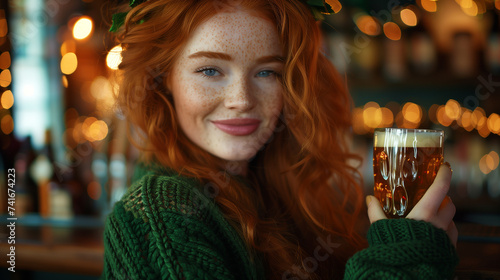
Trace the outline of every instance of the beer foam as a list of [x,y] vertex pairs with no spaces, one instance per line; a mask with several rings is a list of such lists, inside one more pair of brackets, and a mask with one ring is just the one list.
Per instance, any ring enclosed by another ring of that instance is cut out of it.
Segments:
[[396,146],[416,147],[420,148],[431,147],[438,147],[442,146],[443,138],[444,134],[440,131],[432,130],[430,131],[414,129],[416,130],[407,130],[387,129],[385,130],[376,130],[374,136],[374,147],[392,147]]

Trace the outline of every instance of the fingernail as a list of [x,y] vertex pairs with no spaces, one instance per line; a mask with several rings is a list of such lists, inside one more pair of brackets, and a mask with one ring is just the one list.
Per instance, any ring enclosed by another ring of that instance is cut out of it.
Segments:
[[368,208],[372,199],[370,195],[366,196],[366,204]]

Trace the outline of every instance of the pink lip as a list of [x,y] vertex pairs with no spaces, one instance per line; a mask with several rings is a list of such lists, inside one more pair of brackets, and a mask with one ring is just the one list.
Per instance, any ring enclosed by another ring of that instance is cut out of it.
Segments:
[[259,126],[261,121],[257,119],[243,118],[237,119],[232,119],[212,121],[217,128],[228,134],[236,136],[245,136],[250,134],[254,132]]

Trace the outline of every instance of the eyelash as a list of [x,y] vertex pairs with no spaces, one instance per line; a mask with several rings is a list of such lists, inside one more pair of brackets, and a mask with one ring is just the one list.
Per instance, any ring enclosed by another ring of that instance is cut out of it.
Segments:
[[209,76],[204,74],[203,72],[207,70],[212,70],[217,71],[220,75],[221,71],[216,67],[204,67],[200,68],[195,71],[196,73],[200,73],[202,77],[209,79],[217,77],[218,76]]
[[[273,76],[278,77],[280,74],[273,70],[267,69],[269,70],[263,70],[258,73],[258,74],[262,72],[268,72],[269,74],[269,76],[267,77],[269,77]],[[264,77],[265,78],[268,76]]]

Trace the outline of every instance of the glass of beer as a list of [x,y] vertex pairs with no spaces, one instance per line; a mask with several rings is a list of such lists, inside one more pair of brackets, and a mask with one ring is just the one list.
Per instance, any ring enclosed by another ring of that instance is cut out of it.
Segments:
[[374,150],[373,155],[374,177],[374,196],[378,198],[386,215],[390,218],[398,218],[405,217],[420,199],[433,182],[439,168],[443,161],[443,149],[444,131],[440,130],[412,129],[386,128],[375,129],[374,138]]

